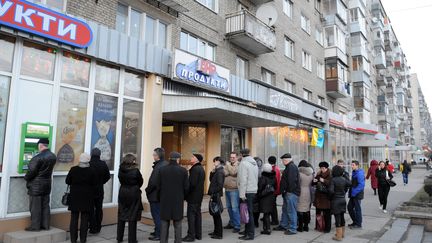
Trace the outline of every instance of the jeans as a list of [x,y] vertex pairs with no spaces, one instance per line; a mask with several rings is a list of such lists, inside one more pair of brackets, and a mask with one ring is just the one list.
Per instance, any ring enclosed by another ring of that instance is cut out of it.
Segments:
[[297,210],[298,196],[292,193],[286,193],[283,197],[283,204],[281,220],[280,226],[293,233],[297,233]]
[[387,205],[387,200],[390,189],[390,186],[388,185],[379,185],[378,190],[378,192],[380,204],[381,205],[383,206],[383,210],[385,210]]
[[193,239],[201,239],[202,237],[202,219],[201,208],[201,204],[192,204],[188,203],[187,205],[187,209],[188,229],[188,234],[187,232],[188,237],[192,238]]
[[248,205],[249,220],[247,224],[245,226],[245,230],[246,236],[248,236],[252,238],[254,238],[255,234],[255,227],[253,213],[253,204],[256,193],[246,193],[247,207]]
[[403,177],[403,182],[404,184],[408,184],[408,173],[402,173]]
[[43,229],[48,230],[50,227],[50,204],[49,206],[50,195],[48,194],[49,195],[39,196],[30,196],[29,198],[30,204],[31,224],[31,228],[36,229],[36,230]]
[[86,242],[88,227],[88,225],[89,213],[85,212],[73,211],[71,212],[70,227],[70,238],[71,242],[77,242],[78,234],[78,220],[81,213],[80,233],[80,242]]
[[362,225],[362,215],[361,204],[361,200],[354,198],[350,198],[348,204],[348,208],[349,214],[354,224],[361,227]]
[[[161,220],[161,232],[160,243],[168,243],[169,233],[170,221],[168,220]],[[174,230],[175,236],[174,243],[181,243],[182,241],[182,220],[174,221],[176,220],[173,221],[174,225]]]
[[151,213],[155,227],[154,231],[155,235],[155,237],[160,237],[161,222],[160,217],[160,203],[152,202],[150,202]]
[[229,224],[232,226],[236,229],[240,229],[240,219],[239,200],[239,192],[240,191],[237,190],[233,191],[227,191],[225,192],[226,198],[226,208],[228,209],[229,219],[230,217]]
[[334,215],[335,219],[336,228],[337,227],[343,227],[345,226],[345,222],[344,213],[339,213],[341,214],[336,214]]
[[[136,243],[137,241],[137,221],[129,221],[128,224],[128,243]],[[123,241],[124,233],[124,232],[126,221],[124,221],[118,220],[117,231],[117,241]]]
[[93,203],[94,201],[94,206],[90,213],[90,220],[89,218],[90,224],[90,231],[95,233],[101,231],[101,224],[103,217],[103,209],[102,211],[103,205],[103,195],[102,197],[98,197],[94,198]]

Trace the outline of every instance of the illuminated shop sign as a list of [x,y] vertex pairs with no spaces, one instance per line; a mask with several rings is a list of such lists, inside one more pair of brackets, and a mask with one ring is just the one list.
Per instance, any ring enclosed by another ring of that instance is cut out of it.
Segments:
[[4,25],[13,28],[50,39],[79,48],[84,48],[90,45],[92,41],[92,32],[90,27],[85,22],[65,15],[35,4],[22,0],[0,0],[0,25]]
[[179,50],[175,50],[174,71],[174,78],[191,84],[208,88],[219,91],[226,92],[230,92],[230,85],[229,78],[230,74],[229,70],[218,65],[217,65],[210,61]]

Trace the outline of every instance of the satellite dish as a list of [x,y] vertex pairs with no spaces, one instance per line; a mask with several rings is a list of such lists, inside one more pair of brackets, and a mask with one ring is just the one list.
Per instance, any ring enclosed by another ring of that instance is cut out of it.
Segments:
[[263,22],[269,26],[273,26],[276,23],[278,15],[277,12],[276,8],[273,2],[268,2],[270,3],[262,4],[257,10],[256,17]]

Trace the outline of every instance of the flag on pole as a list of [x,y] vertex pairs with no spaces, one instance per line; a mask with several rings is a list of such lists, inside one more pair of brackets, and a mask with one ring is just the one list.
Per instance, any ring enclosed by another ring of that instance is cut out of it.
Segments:
[[320,147],[318,148],[323,148],[324,144],[324,129],[313,128],[312,135],[311,146]]

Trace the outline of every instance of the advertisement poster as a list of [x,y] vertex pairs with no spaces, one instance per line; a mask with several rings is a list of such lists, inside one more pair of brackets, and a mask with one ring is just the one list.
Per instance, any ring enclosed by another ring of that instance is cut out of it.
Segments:
[[142,102],[130,101],[126,100],[124,104],[123,124],[122,139],[122,157],[127,154],[132,154],[137,157],[137,161],[140,161],[141,135],[142,134],[141,130]]
[[57,162],[55,166],[55,171],[67,171],[73,166],[78,164],[80,154],[84,152],[85,132],[87,109],[87,92],[66,88],[62,88],[60,91],[59,108],[56,137],[56,146]]
[[94,103],[92,126],[92,133],[91,142],[92,148],[96,147],[101,150],[101,160],[106,162],[110,170],[112,170],[114,165],[115,139],[116,130],[117,112],[117,98],[105,95],[95,94]]
[[2,163],[4,146],[5,132],[6,126],[7,110],[8,106],[9,90],[9,86],[10,82],[8,77],[0,76],[0,173],[2,170]]

